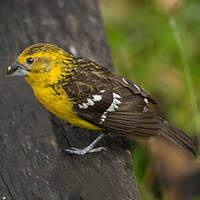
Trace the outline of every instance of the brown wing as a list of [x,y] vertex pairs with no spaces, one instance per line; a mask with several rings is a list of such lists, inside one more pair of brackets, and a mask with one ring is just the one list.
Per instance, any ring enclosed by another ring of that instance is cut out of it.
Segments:
[[[144,97],[140,94],[136,94],[131,90],[118,83],[110,88],[105,88],[102,93],[95,94],[101,96],[101,100],[95,101],[94,95],[90,96],[83,100],[82,104],[78,104],[75,109],[80,117],[100,127],[109,132],[114,132],[122,134],[132,134],[136,136],[149,137],[149,136],[157,134],[159,127],[157,118],[154,111],[151,108],[151,99]],[[94,101],[94,105],[88,104],[87,108],[83,106],[83,103],[87,104],[90,100]]]
[[63,85],[63,87],[67,93],[76,103],[74,109],[79,117],[91,123],[103,128],[106,132],[115,132],[121,134],[131,134],[142,137],[148,137],[157,134],[159,128],[155,110],[153,108],[156,104],[155,100],[152,99],[150,95],[137,85],[134,83],[129,81],[122,77],[112,73],[106,69],[91,62],[82,59],[77,63],[81,66],[77,69],[75,78],[67,84]]

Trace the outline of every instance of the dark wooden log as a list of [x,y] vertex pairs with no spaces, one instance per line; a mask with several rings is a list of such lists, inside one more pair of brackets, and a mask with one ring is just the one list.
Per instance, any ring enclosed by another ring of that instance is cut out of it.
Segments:
[[14,60],[21,50],[34,43],[45,42],[55,44],[77,55],[92,59],[98,63],[107,66],[112,66],[109,49],[106,39],[105,32],[96,0],[2,0],[0,6],[0,117],[0,200],[76,200],[80,199],[87,200],[121,200],[140,199],[137,191],[128,142],[122,138],[114,136],[108,136],[100,143],[107,148],[106,152],[84,155],[86,156],[73,156],[61,150],[70,146],[83,147],[89,144],[97,135],[97,133],[80,129],[69,125],[49,113],[38,103],[33,95],[32,89],[21,78],[6,78],[4,75],[7,66]]

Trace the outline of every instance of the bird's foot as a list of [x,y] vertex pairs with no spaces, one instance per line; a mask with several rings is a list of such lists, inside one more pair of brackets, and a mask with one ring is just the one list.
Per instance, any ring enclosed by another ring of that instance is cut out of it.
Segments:
[[63,150],[71,154],[80,155],[84,155],[88,153],[100,152],[101,151],[106,150],[106,148],[102,147],[94,148],[99,141],[104,137],[104,134],[100,134],[91,144],[83,149],[74,148],[66,149]]
[[97,152],[106,151],[106,148],[102,147],[95,148],[91,149],[87,147],[83,149],[74,148],[66,149],[63,150],[71,154],[80,155],[84,155],[88,153],[92,153]]

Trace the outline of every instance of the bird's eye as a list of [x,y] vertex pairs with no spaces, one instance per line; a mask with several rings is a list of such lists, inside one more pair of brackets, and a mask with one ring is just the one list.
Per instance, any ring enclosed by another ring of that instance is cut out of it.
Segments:
[[32,64],[34,61],[34,59],[32,58],[27,58],[26,61],[27,64]]

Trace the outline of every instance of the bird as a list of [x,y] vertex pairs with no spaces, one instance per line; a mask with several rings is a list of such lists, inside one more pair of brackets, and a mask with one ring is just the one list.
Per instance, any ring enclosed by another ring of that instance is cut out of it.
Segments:
[[134,140],[136,138],[145,139],[160,136],[166,140],[171,142],[186,151],[195,156],[195,146],[192,141],[193,140],[181,130],[175,127],[162,118],[159,113],[159,103],[144,89],[134,82],[129,80],[90,60],[80,57],[76,57],[72,55],[58,46],[46,43],[36,43],[26,48],[11,65],[7,67],[7,76],[22,76],[25,80],[32,88],[35,96],[42,105],[50,112],[60,118],[78,127],[87,129],[100,131],[100,135],[87,147],[80,149],[74,147],[64,150],[69,153],[79,155],[103,151],[104,147],[95,147],[100,140],[108,133],[118,134]]

